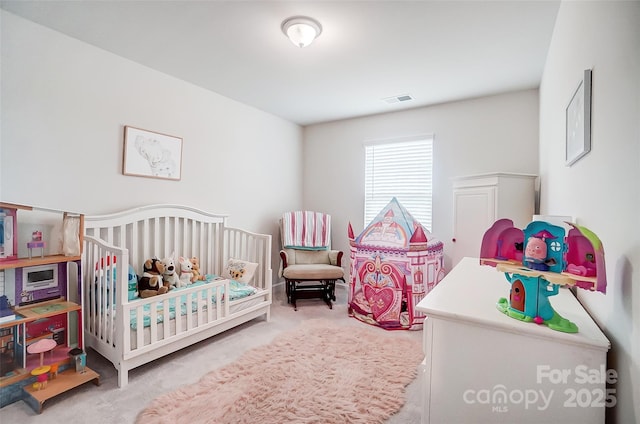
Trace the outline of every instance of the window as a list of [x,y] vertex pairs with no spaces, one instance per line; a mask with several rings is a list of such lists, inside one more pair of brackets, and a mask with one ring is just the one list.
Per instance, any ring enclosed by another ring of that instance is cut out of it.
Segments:
[[390,140],[365,143],[365,225],[372,221],[375,217],[389,202],[394,197],[426,228],[431,232],[432,220],[432,205],[433,135]]

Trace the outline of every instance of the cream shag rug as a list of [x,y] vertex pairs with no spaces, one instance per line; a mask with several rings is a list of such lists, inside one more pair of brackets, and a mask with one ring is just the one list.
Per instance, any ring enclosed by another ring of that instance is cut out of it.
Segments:
[[365,424],[382,423],[401,408],[405,401],[405,387],[417,376],[417,368],[423,357],[420,343],[401,332],[389,332],[379,328],[365,325],[353,326],[340,325],[324,319],[307,320],[296,328],[275,338],[270,344],[249,350],[234,362],[207,374],[196,384],[190,385],[156,398],[137,418],[137,424],[158,423],[187,423],[191,424],[240,423],[361,423]]

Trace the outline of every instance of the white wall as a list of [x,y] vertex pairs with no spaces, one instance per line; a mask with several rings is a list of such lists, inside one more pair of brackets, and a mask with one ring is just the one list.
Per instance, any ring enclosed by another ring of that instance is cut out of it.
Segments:
[[[620,378],[617,387],[617,407],[609,410],[607,422],[628,423],[640,422],[640,291],[640,128],[640,2],[568,2],[561,4],[540,90],[540,141],[541,213],[576,216],[579,223],[594,231],[602,241],[605,250],[608,286],[606,295],[579,290],[579,298],[601,326],[612,343],[609,359],[609,367],[616,369]],[[592,130],[592,151],[570,168],[564,165],[565,127],[565,109],[585,69],[593,69]]]
[[[164,202],[185,204],[230,215],[230,225],[272,234],[277,243],[277,220],[283,211],[300,207],[302,200],[301,168],[302,130],[299,126],[81,42],[2,10],[1,14],[2,32],[2,124],[0,144],[2,201],[89,213],[102,213],[143,204]],[[122,175],[123,125],[130,125],[183,138],[182,178],[179,182]]]
[[536,174],[538,169],[538,90],[528,90],[519,92],[457,102],[387,114],[315,125],[305,127],[304,194],[304,205],[307,209],[324,211],[332,215],[332,227],[333,247],[348,252],[347,225],[351,222],[355,235],[359,234],[367,223],[363,223],[364,193],[364,141],[425,134],[435,134],[434,148],[433,235],[445,243],[445,267],[450,268],[450,248],[453,231],[453,206],[452,177],[491,172],[515,172]]

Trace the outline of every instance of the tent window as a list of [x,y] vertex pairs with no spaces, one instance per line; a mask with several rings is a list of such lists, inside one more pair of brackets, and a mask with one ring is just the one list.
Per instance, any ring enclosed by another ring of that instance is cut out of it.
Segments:
[[365,142],[365,200],[364,221],[365,225],[372,221],[394,196],[408,210],[410,214],[431,232],[432,222],[432,183],[433,161],[433,135],[397,140],[387,140],[383,142]]

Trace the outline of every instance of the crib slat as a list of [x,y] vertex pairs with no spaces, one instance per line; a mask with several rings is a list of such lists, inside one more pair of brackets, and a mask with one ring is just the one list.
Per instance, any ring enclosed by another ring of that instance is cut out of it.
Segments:
[[158,217],[150,220],[150,230],[154,236],[154,242],[153,244],[154,248],[151,253],[152,257],[157,257],[162,254],[161,249],[161,243],[160,236],[161,232],[159,227],[160,220],[163,218]]
[[179,334],[183,332],[182,325],[182,319],[176,319],[175,322],[175,334]]
[[135,309],[136,321],[137,324],[135,332],[136,332],[136,348],[139,349],[144,345],[144,319],[143,306],[141,305]]
[[138,225],[134,222],[131,229],[131,239],[130,241],[131,245],[127,245],[123,244],[123,246],[126,246],[129,250],[131,264],[134,266],[138,275],[142,275],[142,269],[138,254],[141,247],[139,243],[139,232]]
[[171,334],[171,330],[170,309],[170,304],[169,299],[165,299],[164,301],[163,308],[163,339],[169,338]]
[[222,301],[223,291],[223,287],[227,287],[226,282],[225,285],[218,285],[216,288],[216,316],[217,320],[220,320],[223,316]]
[[162,255],[163,258],[168,257],[173,253],[172,246],[173,248],[173,233],[170,229],[170,218],[165,216],[164,221],[164,232],[163,230],[164,238],[164,243]]
[[203,315],[203,303],[206,302],[206,298],[202,300],[202,293],[200,292],[196,292],[195,297],[196,297],[197,313],[197,322],[196,326],[201,326],[203,323],[204,316]]
[[130,320],[131,312],[130,303],[124,303],[121,311],[122,317],[116,322],[120,322],[124,331],[122,335],[122,354],[128,354],[131,350],[131,331],[133,331],[130,326]]
[[194,315],[192,306],[193,298],[193,293],[191,292],[186,295],[186,307],[185,305],[187,320],[187,331],[191,330],[194,328],[194,324],[193,315]]
[[207,322],[211,322],[213,319],[213,296],[214,290],[210,286],[207,290]]
[[143,229],[142,240],[144,240],[143,247],[143,256],[142,261],[144,261],[149,258],[151,258],[150,253],[150,245],[149,247],[151,240],[150,241],[149,225],[149,221],[150,220],[146,219],[143,222]]
[[150,310],[150,333],[151,335],[150,340],[150,344],[154,344],[158,339],[158,329],[157,312],[158,302],[154,302],[149,304]]
[[107,228],[107,237],[106,239],[111,243],[115,242],[114,241],[113,236],[113,229],[114,228],[111,227]]

